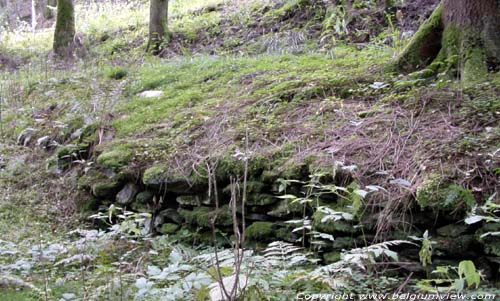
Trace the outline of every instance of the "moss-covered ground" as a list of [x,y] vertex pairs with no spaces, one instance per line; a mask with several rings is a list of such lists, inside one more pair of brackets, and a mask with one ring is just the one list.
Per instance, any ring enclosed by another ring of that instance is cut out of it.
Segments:
[[[367,207],[382,208],[388,219],[405,216],[408,208],[464,213],[498,190],[500,171],[500,75],[491,73],[486,81],[464,89],[460,82],[445,76],[417,73],[406,75],[387,73],[385,68],[398,53],[391,31],[378,22],[361,33],[332,32],[332,22],[339,26],[345,16],[313,0],[247,1],[239,6],[232,1],[173,1],[171,17],[172,42],[159,58],[144,53],[147,34],[147,5],[92,8],[77,6],[77,30],[82,36],[86,50],[84,56],[68,62],[57,61],[50,57],[51,29],[35,34],[1,33],[0,51],[20,62],[15,69],[0,68],[0,240],[22,244],[28,239],[59,238],[76,224],[88,221],[80,209],[96,210],[91,198],[84,190],[109,192],[109,186],[124,181],[141,181],[154,186],[155,177],[187,178],[194,183],[208,184],[205,163],[218,160],[217,176],[242,173],[242,165],[233,156],[249,145],[251,178],[273,186],[278,178],[297,179],[317,171],[343,171],[345,179],[386,187],[392,197],[371,198]],[[5,289],[0,282],[0,300],[30,300],[26,292]],[[184,212],[188,221],[208,227],[210,214],[204,209],[198,212]],[[275,235],[270,223],[262,222],[249,229],[249,235],[260,239],[264,235]],[[51,282],[52,295],[58,297],[79,285],[69,280],[65,290]],[[158,97],[141,97],[140,93],[151,90],[162,91]],[[41,272],[31,279],[38,285],[44,286]],[[165,224],[165,233],[177,230],[175,224]],[[365,34],[370,42],[346,43],[365,39]]]

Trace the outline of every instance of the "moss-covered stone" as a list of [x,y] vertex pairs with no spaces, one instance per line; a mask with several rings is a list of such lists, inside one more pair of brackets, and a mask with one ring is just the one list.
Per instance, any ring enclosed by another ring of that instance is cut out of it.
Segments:
[[159,231],[162,234],[168,235],[173,234],[175,234],[180,227],[179,225],[171,223],[166,223],[162,225]]
[[104,179],[100,182],[92,184],[92,194],[98,198],[109,198],[114,199],[115,195],[120,191],[121,187],[121,183],[118,181],[111,179]]
[[176,202],[182,206],[201,206],[201,202],[198,196],[188,195],[184,195],[186,196],[179,196],[176,198]]
[[97,163],[105,168],[109,168],[116,171],[125,166],[129,163],[133,156],[133,152],[129,149],[125,148],[118,148],[104,153],[100,155],[97,159]]
[[460,207],[464,209],[470,208],[476,203],[472,192],[458,185],[448,183],[442,179],[440,175],[432,174],[417,188],[416,197],[417,203],[420,205],[421,209],[429,208],[435,210],[455,210]]
[[447,256],[462,256],[469,251],[471,246],[475,240],[473,235],[462,235],[458,237],[435,237],[434,240],[436,243],[433,248],[438,252],[442,253]]
[[217,210],[215,208],[207,207],[197,207],[192,210],[180,209],[179,213],[184,219],[188,223],[197,225],[201,227],[207,228],[211,227],[212,220],[216,217],[215,221],[215,225],[220,226],[227,226],[232,225],[232,219],[231,215],[229,211],[229,207],[227,205],[222,207]]
[[341,253],[337,251],[333,251],[333,252],[324,253],[322,257],[323,257],[324,262],[328,264],[337,262],[338,261],[341,259]]
[[267,222],[262,221],[258,222],[255,222],[250,225],[246,230],[246,234],[248,239],[252,240],[257,241],[262,241],[262,240],[266,241],[271,239],[274,237],[273,224],[272,222]]
[[437,229],[437,233],[442,236],[449,237],[458,237],[465,233],[467,230],[468,226],[463,224],[451,224]]
[[155,193],[149,190],[147,190],[145,191],[139,192],[136,196],[135,200],[137,203],[146,204],[150,203],[153,199],[155,195]]
[[181,224],[184,222],[184,218],[177,210],[172,208],[168,208],[168,209],[163,210],[157,215],[163,220],[159,223],[161,224],[165,221],[170,221],[177,224]]
[[297,202],[293,203],[291,201],[287,200],[279,200],[279,203],[278,203],[272,207],[271,211],[267,212],[268,215],[274,217],[280,218],[291,215],[297,215],[302,214],[303,209],[303,205]]
[[326,233],[330,234],[345,233],[352,234],[360,232],[360,227],[356,227],[353,223],[342,220],[336,221],[329,220],[324,222],[321,220],[327,215],[320,211],[316,211],[312,217],[312,225],[317,231]]
[[248,194],[246,205],[251,206],[266,206],[271,205],[277,202],[278,200],[277,198],[272,195],[266,194],[250,194],[249,196]]
[[156,165],[145,170],[143,177],[143,183],[146,185],[160,185],[165,183],[167,178],[168,169],[166,166]]

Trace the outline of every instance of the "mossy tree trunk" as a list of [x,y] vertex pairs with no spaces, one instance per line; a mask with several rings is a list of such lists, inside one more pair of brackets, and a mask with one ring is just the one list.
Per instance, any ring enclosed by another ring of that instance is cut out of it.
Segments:
[[146,51],[151,51],[155,54],[158,54],[164,45],[168,37],[168,0],[150,0],[150,11],[149,34],[149,39],[147,49]]
[[500,1],[494,0],[442,0],[428,20],[418,30],[409,44],[396,62],[396,67],[402,71],[411,71],[428,66],[429,70],[433,72],[452,71],[467,84],[483,80],[489,71],[497,71],[500,61]]
[[54,53],[60,56],[65,57],[72,55],[75,47],[75,24],[74,5],[73,0],[58,0],[57,9],[57,14],[55,30],[54,37],[53,49]]

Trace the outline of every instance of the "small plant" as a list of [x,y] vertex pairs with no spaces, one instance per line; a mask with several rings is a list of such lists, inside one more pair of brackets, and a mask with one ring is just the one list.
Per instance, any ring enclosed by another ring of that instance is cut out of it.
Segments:
[[437,267],[431,274],[436,276],[436,278],[430,279],[425,279],[418,282],[417,285],[420,289],[427,291],[452,292],[451,291],[461,292],[468,288],[476,287],[476,289],[480,286],[481,276],[473,262],[468,260],[464,260],[459,263],[458,267],[444,266]]
[[119,80],[125,78],[128,74],[128,70],[123,67],[110,67],[106,72],[106,77],[110,78],[111,79]]

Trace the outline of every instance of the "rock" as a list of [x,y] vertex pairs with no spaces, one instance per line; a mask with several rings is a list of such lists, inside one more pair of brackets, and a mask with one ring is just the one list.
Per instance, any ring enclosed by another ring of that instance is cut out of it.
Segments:
[[435,249],[437,255],[440,251],[444,255],[453,258],[462,258],[470,256],[477,256],[473,252],[470,248],[474,241],[474,235],[462,235],[459,237],[454,238],[446,237],[437,237],[433,239],[436,243],[434,246],[434,251]]
[[282,218],[288,216],[292,214],[301,214],[303,209],[301,204],[297,202],[293,203],[287,200],[280,200],[279,203],[274,206],[271,211],[270,211],[266,214],[273,217]]
[[152,191],[148,190],[146,190],[138,193],[135,198],[137,203],[144,204],[146,204],[151,203],[155,195]]
[[18,135],[17,140],[17,144],[24,146],[27,146],[32,139],[36,131],[34,128],[29,127],[25,129]]
[[253,213],[247,213],[246,215],[246,219],[252,221],[267,221],[271,220],[271,217],[267,215],[263,214]]
[[337,251],[333,251],[333,252],[324,253],[323,255],[323,259],[327,264],[334,263],[340,260],[341,258],[341,253]]
[[44,136],[38,139],[36,145],[44,149],[46,149],[50,146],[51,140],[50,136]]
[[267,222],[259,221],[251,224],[246,230],[246,235],[248,239],[256,241],[269,241],[273,239],[275,237],[273,229],[273,223],[271,222]]
[[129,163],[133,156],[132,151],[127,149],[122,148],[118,148],[111,151],[102,154],[98,156],[97,161],[98,164],[106,168],[109,168],[116,171],[125,166]]
[[165,223],[167,224],[163,224],[159,230],[160,233],[163,234],[174,234],[180,227],[179,225],[170,223]]
[[200,206],[202,202],[200,197],[197,195],[182,195],[184,196],[179,196],[176,198],[176,202],[183,206]]
[[160,165],[156,165],[158,166],[153,166],[145,170],[143,177],[143,183],[147,186],[153,189],[160,189],[166,192],[171,192],[180,194],[184,194],[188,191],[192,192],[193,191],[198,189],[192,186],[192,184],[184,177],[180,175],[174,176],[170,175],[167,167]]
[[184,222],[184,218],[180,215],[176,209],[170,208],[162,211],[158,214],[157,218],[162,219],[161,223],[160,224],[164,222],[166,220],[173,222],[177,224],[181,224]]
[[362,241],[360,241],[356,238],[352,237],[335,237],[335,239],[332,244],[333,248],[337,250],[342,250],[347,249],[345,250],[352,249],[357,247],[361,247]]
[[109,179],[105,179],[100,182],[96,183],[92,185],[92,192],[95,197],[103,199],[104,198],[114,198],[117,192],[118,193],[119,192],[121,187],[121,183],[115,180]]
[[213,218],[217,217],[215,221],[215,225],[220,226],[228,226],[232,225],[232,218],[227,205],[220,207],[217,211],[215,208],[207,207],[197,207],[192,210],[180,209],[179,214],[185,219],[186,223],[198,225],[198,226],[207,228],[211,228],[211,222]]
[[116,200],[119,204],[123,205],[127,205],[133,202],[139,190],[137,186],[138,185],[136,185],[132,183],[128,183],[120,190],[116,196]]
[[463,234],[467,231],[468,226],[464,224],[451,224],[437,229],[437,233],[441,236],[450,237],[458,237]]
[[266,194],[250,194],[247,200],[246,205],[251,206],[264,206],[271,205],[277,202],[278,200],[277,198],[272,195]]
[[148,91],[144,91],[138,94],[137,96],[143,98],[154,98],[159,97],[163,95],[163,91],[149,90]]

